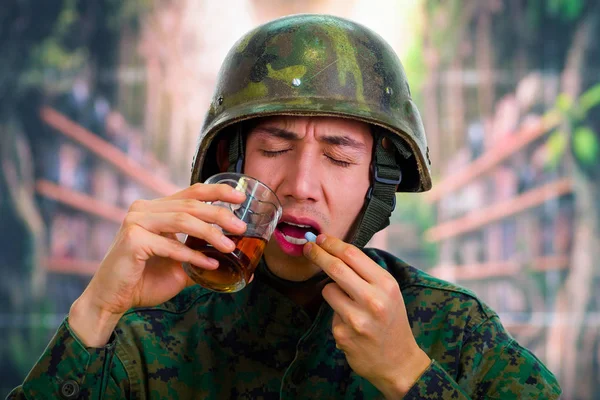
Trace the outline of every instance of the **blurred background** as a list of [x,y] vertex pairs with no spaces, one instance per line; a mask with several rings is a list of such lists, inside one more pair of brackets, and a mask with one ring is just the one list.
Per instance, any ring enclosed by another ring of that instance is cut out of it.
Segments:
[[395,48],[406,68],[412,91],[424,118],[434,175],[434,189],[426,194],[399,194],[391,226],[373,238],[371,245],[393,253],[429,273],[467,287],[496,310],[512,335],[537,355],[558,376],[567,399],[600,399],[600,270],[595,263],[600,256],[600,2],[595,0],[155,0],[3,0],[0,10],[0,394],[2,398],[25,377],[104,256],[130,203],[135,199],[162,197],[188,185],[193,152],[221,62],[232,44],[254,26],[283,15],[308,12],[327,13],[349,18],[374,29]]

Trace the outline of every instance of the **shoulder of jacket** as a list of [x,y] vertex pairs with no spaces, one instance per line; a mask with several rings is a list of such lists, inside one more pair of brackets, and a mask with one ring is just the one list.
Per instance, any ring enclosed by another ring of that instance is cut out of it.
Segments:
[[432,302],[436,299],[442,300],[446,303],[451,300],[454,300],[462,306],[465,307],[471,306],[474,310],[481,314],[481,321],[497,316],[496,312],[479,299],[475,293],[468,289],[458,285],[433,276],[419,269],[414,267],[395,256],[382,250],[366,248],[365,253],[378,264],[387,270],[391,275],[395,277],[399,284],[403,294],[409,291],[415,291],[423,295],[427,302]]

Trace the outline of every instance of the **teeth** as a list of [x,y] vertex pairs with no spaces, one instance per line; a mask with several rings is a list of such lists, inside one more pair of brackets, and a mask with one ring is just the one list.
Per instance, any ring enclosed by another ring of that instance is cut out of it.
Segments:
[[304,228],[311,228],[311,226],[309,225],[304,225],[296,224],[289,222],[285,222],[290,225],[299,227]]
[[289,236],[286,235],[282,233],[282,234],[286,241],[287,241],[290,243],[297,245],[302,245],[308,242],[307,241],[305,238],[297,238]]

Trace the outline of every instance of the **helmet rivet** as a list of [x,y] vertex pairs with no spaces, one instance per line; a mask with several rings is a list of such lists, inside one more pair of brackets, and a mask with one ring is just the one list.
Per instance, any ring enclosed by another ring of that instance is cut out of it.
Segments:
[[298,78],[294,78],[292,81],[292,85],[296,87],[300,86],[301,84],[301,80]]
[[219,96],[217,100],[217,102],[219,106],[222,105],[223,101],[224,101],[223,96]]
[[387,95],[391,95],[393,94],[393,90],[392,88],[388,86],[388,87],[385,88],[385,92]]

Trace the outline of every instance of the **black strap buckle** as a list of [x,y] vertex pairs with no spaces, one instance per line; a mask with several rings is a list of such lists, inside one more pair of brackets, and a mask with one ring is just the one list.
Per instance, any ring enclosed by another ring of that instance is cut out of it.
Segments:
[[[399,175],[397,179],[392,179],[384,178],[380,177],[378,172],[379,168],[376,164],[375,167],[374,180],[379,183],[392,185],[396,186],[401,182],[402,178],[402,171],[398,171]],[[373,192],[373,185],[371,185],[367,192],[366,199],[371,200]],[[396,198],[394,194],[392,206],[392,211],[394,211],[396,206]]]
[[374,178],[376,182],[393,185],[399,185],[402,179],[402,172],[403,171],[399,170],[399,174],[397,179],[390,179],[379,177],[379,172],[378,174],[379,169],[377,163],[375,166],[375,174]]

